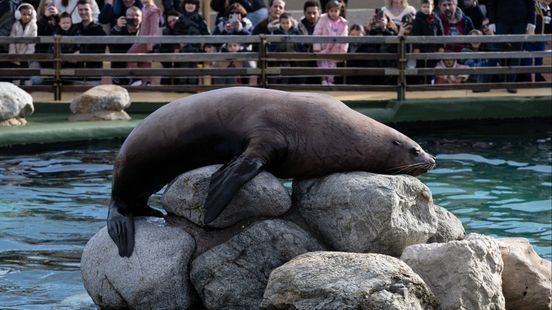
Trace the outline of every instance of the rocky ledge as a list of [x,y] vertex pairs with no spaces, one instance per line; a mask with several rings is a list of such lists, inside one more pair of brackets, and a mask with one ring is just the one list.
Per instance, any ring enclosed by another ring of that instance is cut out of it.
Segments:
[[203,207],[210,176],[219,167],[209,166],[182,174],[169,185],[162,198],[162,205],[168,213],[165,219],[141,218],[136,220],[135,253],[129,258],[121,258],[104,227],[89,241],[83,252],[81,267],[85,287],[96,304],[103,308],[168,309],[509,309],[550,309],[552,263],[537,256],[526,239],[498,239],[476,234],[464,235],[462,224],[452,213],[434,204],[429,189],[415,177],[379,175],[363,172],[339,173],[320,178],[294,182],[291,197],[278,179],[268,173],[262,173],[244,186],[217,220],[208,225],[202,225]]

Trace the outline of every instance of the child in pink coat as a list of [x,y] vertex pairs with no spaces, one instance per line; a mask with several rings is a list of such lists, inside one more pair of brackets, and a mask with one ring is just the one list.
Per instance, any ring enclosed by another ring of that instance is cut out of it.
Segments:
[[[344,36],[348,36],[348,21],[344,18],[340,16],[341,9],[344,4],[341,1],[333,0],[326,4],[326,13],[321,15],[314,29],[313,35],[321,35]],[[348,49],[348,43],[323,43],[321,44],[313,44],[313,50],[317,53],[346,53]],[[333,60],[321,60],[316,62],[319,68],[337,68],[337,62]],[[322,85],[333,85],[334,80],[334,76],[322,76]]]

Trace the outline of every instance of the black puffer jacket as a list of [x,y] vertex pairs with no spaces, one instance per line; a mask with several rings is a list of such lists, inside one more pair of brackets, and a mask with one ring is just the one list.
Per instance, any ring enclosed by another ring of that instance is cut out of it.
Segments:
[[491,24],[498,22],[509,24],[514,24],[526,22],[527,23],[535,24],[536,0],[488,0],[487,5],[487,15]]
[[[413,26],[410,35],[415,36],[442,36],[444,32],[442,23],[439,17],[432,14],[428,15],[423,13],[422,11],[418,11],[414,20]],[[444,46],[440,44],[417,44],[413,47],[420,49],[421,52],[433,52],[437,51],[440,47]]]

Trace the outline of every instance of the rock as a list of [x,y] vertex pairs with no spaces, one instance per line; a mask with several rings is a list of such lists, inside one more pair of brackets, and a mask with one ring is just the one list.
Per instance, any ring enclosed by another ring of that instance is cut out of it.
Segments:
[[[228,227],[248,218],[273,217],[281,215],[291,208],[291,199],[287,191],[276,177],[267,172],[263,171],[250,181],[245,184],[235,195],[228,206],[224,210],[213,222],[209,223],[206,227],[223,228]],[[203,207],[207,194],[211,175],[217,171],[222,165],[214,165],[193,170],[185,173],[176,178],[166,189],[161,201],[165,209],[169,212],[183,217],[200,226],[204,226],[203,221],[204,211]]]
[[322,249],[321,245],[313,238],[295,224],[281,220],[267,220],[254,224],[225,243],[211,249],[196,258],[192,263],[190,277],[195,288],[207,309],[258,309],[271,271],[280,266],[299,254]]
[[191,304],[191,296],[188,269],[189,262],[195,246],[194,241],[188,234],[180,229],[172,227],[165,227],[163,219],[143,218],[136,218],[135,223],[135,247],[134,252],[130,258],[123,258],[118,255],[117,247],[110,238],[105,227],[90,239],[84,249],[81,261],[81,270],[85,287],[89,294],[97,305],[102,308],[167,309],[187,309]]
[[446,209],[435,204],[435,209],[438,221],[437,231],[428,241],[428,243],[438,242],[441,243],[445,243],[449,241],[460,240],[464,239],[465,231],[461,221],[452,213]]
[[293,182],[293,204],[310,227],[325,242],[335,250],[349,252],[370,252],[399,256],[406,246],[425,242],[436,233],[437,219],[429,189],[416,178],[404,175],[381,175],[364,172],[353,172],[349,173],[337,173],[321,178]]
[[127,113],[122,111],[130,106],[130,97],[128,91],[122,87],[115,85],[100,85],[92,88],[80,95],[74,98],[70,105],[70,109],[73,115],[69,119],[73,121],[92,120],[111,120],[130,119]]
[[395,258],[380,254],[366,254],[335,252],[311,252],[296,257],[271,273],[261,305],[261,309],[384,309],[437,309],[437,303],[435,298],[428,287],[418,275],[414,273],[410,267],[403,262]]
[[13,126],[26,124],[24,118],[32,114],[34,111],[33,99],[31,95],[22,89],[11,83],[5,82],[0,82],[0,126]]
[[537,255],[527,239],[523,238],[504,238],[502,239],[497,239],[504,263],[504,270],[502,280],[503,293],[506,301],[506,305],[507,309],[518,309],[522,310],[543,309],[552,309],[551,295],[552,293],[551,281],[552,275],[552,265],[550,261],[543,259]]
[[475,234],[469,234],[464,240],[445,243],[420,244],[407,247],[401,257],[413,270],[423,278],[437,298],[442,309],[505,309],[505,302],[502,290],[502,282],[501,277],[503,269],[503,263],[497,242],[486,236]]

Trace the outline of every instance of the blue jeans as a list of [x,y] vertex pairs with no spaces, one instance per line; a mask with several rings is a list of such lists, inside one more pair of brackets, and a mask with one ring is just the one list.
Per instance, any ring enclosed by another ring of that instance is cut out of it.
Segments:
[[254,27],[262,20],[268,15],[268,11],[266,8],[262,8],[258,10],[253,12],[249,12],[246,17],[252,22],[253,27]]
[[[509,24],[501,22],[496,22],[495,27],[496,25],[496,34],[526,34],[527,23],[525,22],[513,24]],[[512,47],[508,50],[513,52],[518,52],[522,51],[523,42],[512,42],[510,46]],[[520,58],[514,58],[512,59],[505,59],[505,66],[520,66]],[[516,82],[516,74],[510,74],[506,76],[506,82]],[[506,43],[502,47],[503,50],[507,50]]]

